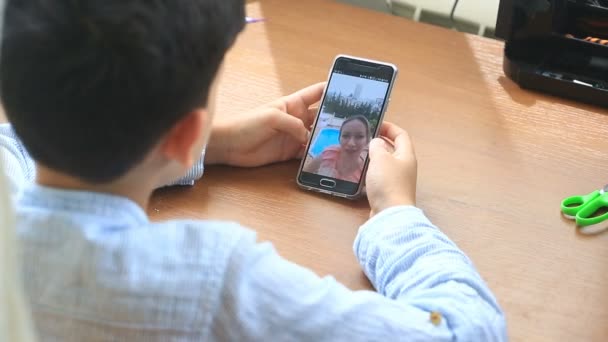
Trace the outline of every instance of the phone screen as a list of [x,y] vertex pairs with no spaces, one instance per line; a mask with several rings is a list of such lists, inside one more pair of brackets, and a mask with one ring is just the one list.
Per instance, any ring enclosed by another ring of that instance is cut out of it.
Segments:
[[340,56],[334,64],[306,154],[302,166],[298,182],[306,186],[346,195],[354,195],[358,193],[367,163],[369,142],[375,137],[387,105],[389,94],[396,70],[394,66]]

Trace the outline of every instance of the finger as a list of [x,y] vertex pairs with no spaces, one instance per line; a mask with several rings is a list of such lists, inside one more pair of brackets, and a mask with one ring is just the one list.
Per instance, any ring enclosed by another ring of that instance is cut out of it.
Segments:
[[381,136],[380,138],[384,141],[386,149],[390,152],[388,153],[394,153],[395,151],[395,147],[394,143],[386,138]]
[[327,82],[320,82],[307,87],[300,90],[292,94],[287,96],[287,101],[302,102],[307,108],[316,103],[319,102],[321,98]]
[[387,144],[384,140],[380,138],[376,138],[371,141],[369,145],[369,156],[370,160],[374,160],[382,155],[387,154],[390,152],[387,148]]
[[398,126],[390,122],[386,121],[384,121],[381,126],[380,131],[380,136],[387,138],[391,141],[394,141],[396,138],[400,133],[406,131],[404,130]]
[[281,111],[277,110],[272,112],[273,118],[271,121],[271,127],[276,130],[282,133],[285,133],[297,140],[300,143],[304,144],[307,142],[309,131],[305,126],[302,120]]
[[283,109],[289,114],[303,118],[308,114],[308,109],[314,104],[320,101],[326,84],[326,81],[309,86],[283,98]]
[[389,122],[383,122],[380,132],[381,136],[386,138],[393,142],[396,156],[406,157],[414,153],[414,148],[408,133],[405,130],[394,124]]
[[316,117],[319,112],[319,108],[309,108],[308,111],[306,118],[304,119],[303,120],[306,126],[307,127],[311,127],[313,124]]
[[404,159],[408,158],[415,155],[413,144],[409,135],[406,131],[401,131],[397,136],[394,141],[394,154],[397,158]]
[[304,157],[306,153],[306,147],[304,144],[300,149],[297,154],[297,159],[301,159],[304,158]]

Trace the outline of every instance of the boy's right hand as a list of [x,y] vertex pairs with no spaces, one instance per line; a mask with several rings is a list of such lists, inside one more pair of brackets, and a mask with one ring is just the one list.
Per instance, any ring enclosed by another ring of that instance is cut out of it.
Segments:
[[380,138],[373,139],[370,144],[369,151],[370,161],[366,178],[366,186],[368,199],[371,207],[371,217],[388,208],[401,205],[416,205],[417,162],[413,147],[408,133],[396,125],[385,121],[380,129]]

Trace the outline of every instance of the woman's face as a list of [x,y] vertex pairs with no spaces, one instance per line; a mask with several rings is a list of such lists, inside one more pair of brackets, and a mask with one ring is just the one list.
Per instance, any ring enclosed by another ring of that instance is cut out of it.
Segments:
[[340,138],[340,142],[341,148],[347,152],[353,153],[360,152],[365,148],[368,143],[368,134],[367,129],[365,124],[358,120],[353,120],[343,125]]

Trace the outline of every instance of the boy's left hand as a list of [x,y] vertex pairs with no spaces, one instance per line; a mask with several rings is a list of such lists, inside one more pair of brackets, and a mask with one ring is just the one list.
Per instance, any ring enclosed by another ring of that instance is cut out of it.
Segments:
[[206,164],[223,164],[244,167],[252,167],[299,158],[303,154],[309,135],[309,131],[318,110],[309,108],[321,99],[325,83],[319,83],[303,89],[264,106],[233,118],[225,119],[214,125],[212,134],[206,149]]

